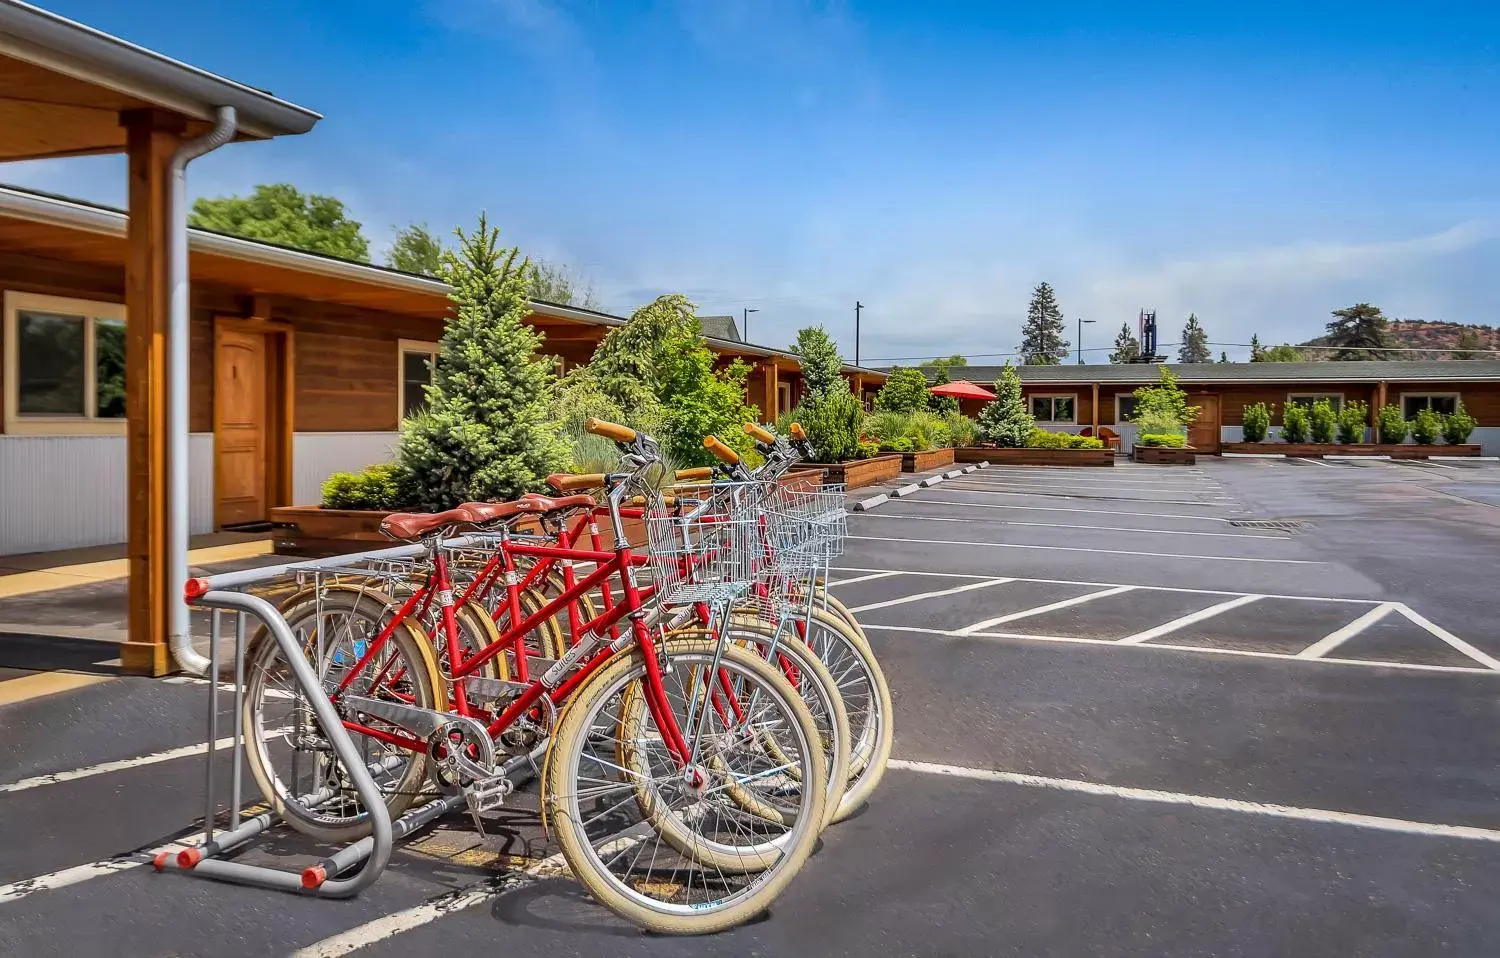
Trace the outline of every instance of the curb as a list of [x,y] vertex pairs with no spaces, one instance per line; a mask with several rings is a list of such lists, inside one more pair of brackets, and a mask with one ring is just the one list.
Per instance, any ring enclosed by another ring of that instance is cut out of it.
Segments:
[[910,484],[899,488],[888,494],[893,498],[898,498],[913,494],[921,488],[918,484]]
[[988,468],[990,465],[989,461],[984,461],[978,464],[974,467],[980,469]]
[[917,484],[925,488],[930,488],[944,481],[947,476],[937,476],[924,479]]
[[947,479],[951,479],[956,478],[964,474],[969,470],[966,469],[956,469],[942,474],[942,478]]
[[1476,461],[1489,462],[1500,461],[1500,456],[1445,456],[1434,455],[1427,457],[1429,460],[1460,462]]
[[1326,460],[1343,461],[1350,460],[1378,460],[1387,461],[1393,458],[1389,455],[1366,455],[1350,454],[1348,455],[1324,455],[1322,458]]
[[863,512],[868,511],[888,501],[889,496],[882,494],[856,503],[851,507],[852,511]]
[[1268,459],[1283,459],[1287,458],[1286,454],[1280,453],[1241,453],[1225,452],[1220,455],[1224,458]]

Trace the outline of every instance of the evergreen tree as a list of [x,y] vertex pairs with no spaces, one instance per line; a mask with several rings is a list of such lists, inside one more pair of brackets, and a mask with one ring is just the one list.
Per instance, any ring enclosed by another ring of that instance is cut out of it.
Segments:
[[1262,347],[1257,335],[1253,334],[1251,338],[1250,347],[1250,362],[1256,362],[1262,361]]
[[1114,344],[1114,348],[1109,357],[1109,362],[1113,364],[1125,364],[1137,362],[1140,358],[1140,343],[1127,322],[1123,324]]
[[1202,328],[1195,314],[1190,314],[1182,333],[1178,359],[1178,363],[1209,363],[1213,361],[1207,342],[1206,331]]
[[516,248],[501,248],[498,229],[491,228],[482,214],[475,232],[457,231],[460,246],[444,256],[443,277],[450,285],[451,314],[443,332],[427,408],[404,423],[397,457],[414,504],[433,511],[451,508],[464,501],[503,501],[540,488],[546,474],[567,467],[568,453],[547,410],[553,380],[551,359],[536,355],[543,337],[523,321],[530,311],[525,279],[529,267]]
[[1377,351],[1382,347],[1388,347],[1388,321],[1379,308],[1369,303],[1360,303],[1333,312],[1334,319],[1327,324],[1327,344],[1338,348],[1331,358],[1336,361],[1385,360],[1389,358],[1389,353]]
[[1065,333],[1063,315],[1057,303],[1053,289],[1047,282],[1041,282],[1035,289],[1028,308],[1027,319],[1023,329],[1023,338],[1018,350],[1025,365],[1058,365],[1068,356],[1070,343],[1063,338]]
[[[933,411],[939,413],[958,412],[960,408],[958,400],[952,396],[933,394],[929,389],[928,398],[928,407]],[[932,386],[945,385],[952,381],[948,365],[939,365]]]
[[995,400],[985,406],[978,417],[976,431],[982,440],[1007,448],[1025,447],[1035,426],[1034,420],[1022,396],[1021,381],[1015,369],[1006,363],[999,378],[994,383]]
[[806,395],[821,397],[836,389],[849,390],[842,376],[843,363],[837,346],[822,325],[805,327],[798,331],[796,343],[792,347],[799,356],[803,381]]
[[1482,347],[1477,332],[1473,327],[1467,327],[1461,332],[1456,345],[1457,349],[1452,353],[1452,358],[1456,360],[1470,360],[1479,358],[1478,350]]

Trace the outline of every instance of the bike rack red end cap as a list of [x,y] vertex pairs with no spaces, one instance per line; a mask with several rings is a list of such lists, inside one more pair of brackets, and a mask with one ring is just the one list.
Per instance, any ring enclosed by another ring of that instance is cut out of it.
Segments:
[[155,870],[159,872],[164,871],[171,857],[171,853],[167,851],[163,851],[157,853],[153,858],[152,863]]
[[184,597],[186,602],[193,602],[209,591],[208,581],[203,578],[195,578],[188,579],[184,587]]
[[196,866],[202,859],[202,854],[199,848],[188,848],[179,852],[177,856],[178,867],[185,869],[190,869]]
[[301,876],[301,883],[304,888],[310,890],[319,888],[327,879],[327,874],[325,868],[319,864],[305,868]]

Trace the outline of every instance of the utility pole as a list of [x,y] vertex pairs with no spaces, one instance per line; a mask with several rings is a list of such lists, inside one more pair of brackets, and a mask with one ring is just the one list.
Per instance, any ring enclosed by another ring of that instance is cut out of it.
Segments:
[[862,308],[862,304],[858,300],[855,307],[856,313],[855,346],[854,366],[859,366],[860,362],[860,316]]
[[742,308],[742,322],[741,337],[744,342],[749,342],[748,315],[759,311],[758,308]]
[[1095,323],[1097,321],[1091,320],[1086,320],[1079,317],[1078,322],[1077,357],[1077,364],[1081,365],[1085,363],[1082,355],[1082,325]]

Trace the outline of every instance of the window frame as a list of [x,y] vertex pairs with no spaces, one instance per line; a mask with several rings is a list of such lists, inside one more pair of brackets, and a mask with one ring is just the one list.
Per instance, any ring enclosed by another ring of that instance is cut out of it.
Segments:
[[1129,420],[1124,416],[1122,408],[1123,402],[1127,400],[1134,401],[1137,399],[1132,391],[1114,394],[1114,423],[1116,426],[1125,425],[1135,425]]
[[1310,408],[1312,403],[1319,399],[1330,398],[1337,398],[1339,404],[1333,408],[1336,413],[1341,411],[1346,399],[1344,392],[1306,392],[1294,393],[1289,392],[1285,403],[1289,405],[1299,400],[1310,400],[1307,404]]
[[424,353],[428,355],[434,370],[439,352],[439,343],[430,341],[399,339],[396,358],[397,394],[397,418],[398,428],[406,418],[406,395],[405,358],[408,353]]
[[1406,403],[1408,398],[1425,398],[1429,400],[1426,408],[1431,408],[1431,398],[1450,398],[1454,400],[1455,408],[1462,403],[1461,393],[1456,391],[1427,392],[1401,392],[1398,396],[1403,418],[1412,418],[1406,416]]
[[[1033,417],[1036,423],[1050,425],[1077,425],[1079,408],[1078,393],[1033,393],[1026,396],[1028,411],[1034,411],[1034,400],[1041,399],[1054,400],[1052,407],[1052,418],[1045,420]],[[1072,416],[1068,421],[1055,419],[1055,403],[1056,399],[1068,399],[1072,404]]]
[[[97,366],[96,327],[100,319],[127,323],[125,304],[121,303],[7,290],[3,298],[3,320],[0,324],[0,338],[3,342],[3,415],[0,420],[4,433],[12,435],[51,436],[125,436],[129,417],[104,418],[97,415]],[[19,312],[30,311],[85,317],[86,323],[84,332],[83,409],[78,415],[22,414],[20,410]]]

